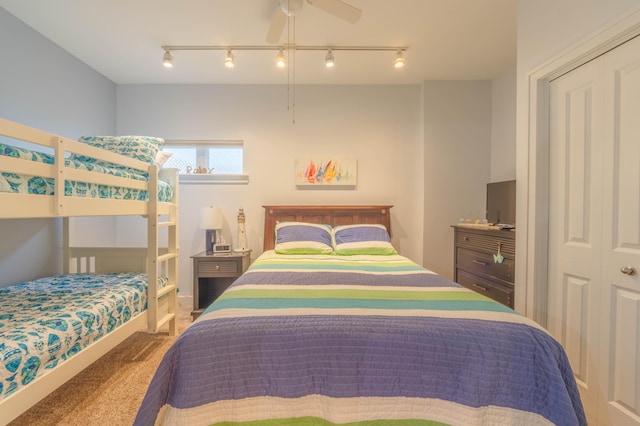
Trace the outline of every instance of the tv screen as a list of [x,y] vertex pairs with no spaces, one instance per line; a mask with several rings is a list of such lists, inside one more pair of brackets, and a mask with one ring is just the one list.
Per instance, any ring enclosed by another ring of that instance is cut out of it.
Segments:
[[502,225],[515,226],[516,218],[516,180],[488,183],[487,187],[486,218],[489,223],[495,225]]

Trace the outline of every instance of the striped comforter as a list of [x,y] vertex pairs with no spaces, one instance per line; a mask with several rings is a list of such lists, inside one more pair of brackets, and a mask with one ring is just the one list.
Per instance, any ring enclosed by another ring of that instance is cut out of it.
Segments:
[[573,375],[562,347],[540,327],[506,307],[436,275],[401,256],[291,256],[266,252],[177,340],[164,357],[152,381],[136,419],[138,425],[160,424],[325,425],[360,425],[401,424],[422,425],[453,424],[582,425],[586,423]]

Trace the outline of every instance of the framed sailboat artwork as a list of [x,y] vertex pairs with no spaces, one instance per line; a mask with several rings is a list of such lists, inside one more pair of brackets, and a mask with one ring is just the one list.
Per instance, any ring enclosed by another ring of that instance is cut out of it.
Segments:
[[319,157],[315,158],[305,157],[298,157],[295,161],[295,183],[298,188],[306,188],[321,187],[327,189],[331,188],[340,189],[355,189],[357,180],[357,162],[354,158],[342,157]]

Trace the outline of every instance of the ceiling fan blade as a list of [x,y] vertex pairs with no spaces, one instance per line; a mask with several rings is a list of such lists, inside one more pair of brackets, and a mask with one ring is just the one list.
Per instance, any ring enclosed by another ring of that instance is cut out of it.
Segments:
[[362,12],[361,10],[339,0],[307,0],[309,4],[350,23],[356,23],[360,19]]
[[270,27],[267,34],[266,39],[267,44],[279,44],[285,25],[287,21],[287,17],[284,12],[280,7],[277,7],[273,15]]

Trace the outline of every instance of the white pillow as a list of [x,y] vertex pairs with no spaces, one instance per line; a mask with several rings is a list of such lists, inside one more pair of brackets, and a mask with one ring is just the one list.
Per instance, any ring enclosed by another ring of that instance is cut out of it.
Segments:
[[173,154],[169,152],[163,151],[158,151],[155,157],[155,163],[160,167],[166,162],[168,158],[170,158]]

